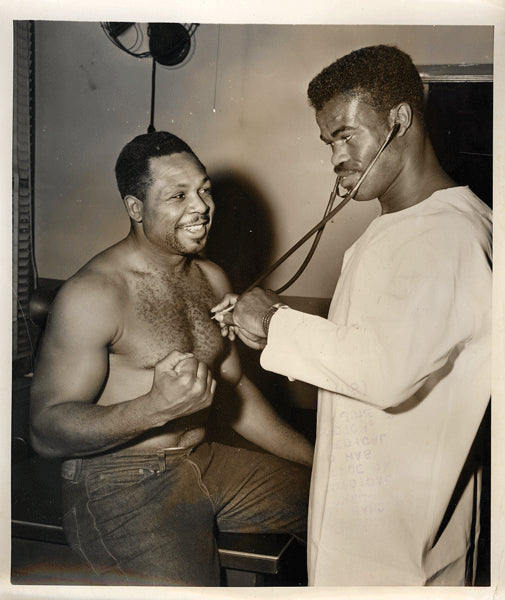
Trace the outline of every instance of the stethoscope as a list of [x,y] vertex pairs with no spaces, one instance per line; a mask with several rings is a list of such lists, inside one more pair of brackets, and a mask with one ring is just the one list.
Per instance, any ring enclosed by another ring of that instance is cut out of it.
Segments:
[[302,264],[293,277],[281,287],[274,292],[280,294],[290,287],[300,276],[306,268],[316,249],[323,232],[326,223],[334,217],[350,200],[354,198],[363,181],[367,176],[381,155],[389,144],[397,134],[400,128],[400,124],[395,123],[389,132],[386,138],[374,157],[351,190],[342,198],[340,203],[333,209],[333,205],[338,193],[339,186],[341,178],[337,176],[335,183],[322,219],[290,248],[290,249],[268,268],[243,292],[244,294],[248,292],[258,285],[284,262],[302,245],[315,234],[317,234],[309,251]]

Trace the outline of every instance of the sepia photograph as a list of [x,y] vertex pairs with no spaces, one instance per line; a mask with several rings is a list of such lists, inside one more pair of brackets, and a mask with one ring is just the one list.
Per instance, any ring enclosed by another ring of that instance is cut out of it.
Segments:
[[12,116],[4,172],[12,202],[8,280],[12,291],[3,308],[11,335],[4,343],[6,370],[6,497],[2,581],[8,598],[173,598],[232,597],[311,598],[500,597],[503,512],[503,301],[501,296],[503,245],[503,176],[503,116],[496,111],[503,88],[503,22],[479,16],[475,18],[449,21],[442,11],[422,19],[346,18],[331,6],[312,16],[253,13],[188,9],[93,11],[89,15],[24,10],[6,23],[12,49],[8,112]]

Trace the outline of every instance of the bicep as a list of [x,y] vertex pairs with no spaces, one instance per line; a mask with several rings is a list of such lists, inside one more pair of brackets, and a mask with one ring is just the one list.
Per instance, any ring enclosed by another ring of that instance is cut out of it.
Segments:
[[107,375],[108,365],[108,348],[111,338],[111,319],[97,309],[96,304],[83,297],[79,297],[74,293],[64,293],[55,302],[48,323],[37,362],[32,389],[32,408],[36,410],[67,402],[93,402],[103,385]]

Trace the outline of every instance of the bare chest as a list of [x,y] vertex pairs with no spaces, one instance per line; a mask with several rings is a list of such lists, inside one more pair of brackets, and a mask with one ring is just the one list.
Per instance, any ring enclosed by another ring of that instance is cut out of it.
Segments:
[[210,318],[210,308],[215,304],[216,299],[210,286],[200,269],[197,267],[187,276],[139,274],[130,283],[128,297],[125,302],[124,317],[124,334],[113,349],[115,353],[124,355],[138,367],[151,368],[172,351],[193,352],[197,358],[205,362],[211,367],[216,367],[224,353],[224,342],[217,325]]

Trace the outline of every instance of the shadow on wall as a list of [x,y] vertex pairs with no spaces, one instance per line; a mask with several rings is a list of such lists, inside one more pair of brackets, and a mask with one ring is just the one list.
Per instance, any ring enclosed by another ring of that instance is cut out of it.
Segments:
[[208,258],[222,267],[227,274],[234,291],[238,293],[244,291],[271,263],[273,231],[271,214],[265,198],[254,184],[244,175],[229,171],[223,171],[212,175],[212,188],[216,209],[211,232],[206,247],[206,254]]
[[[206,256],[221,267],[227,274],[234,292],[241,293],[273,262],[273,233],[272,218],[267,199],[245,174],[229,171],[222,171],[211,174],[213,196],[216,206],[213,224],[206,248]],[[243,343],[236,343],[244,372],[258,387],[285,420],[312,440],[315,436],[315,388],[302,383],[290,384],[286,378],[263,370],[259,363],[259,352],[248,348]],[[222,385],[215,399],[209,426],[210,437],[224,443],[246,447],[253,447],[226,426],[238,404],[229,397],[235,393]]]

